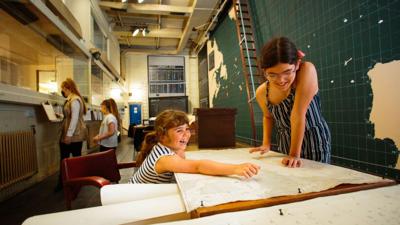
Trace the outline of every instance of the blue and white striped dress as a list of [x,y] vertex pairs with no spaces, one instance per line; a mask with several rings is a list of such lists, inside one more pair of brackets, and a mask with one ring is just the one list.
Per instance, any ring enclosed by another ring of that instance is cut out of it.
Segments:
[[[306,113],[305,132],[302,144],[301,157],[307,159],[326,163],[330,163],[331,153],[331,135],[327,124],[321,113],[320,98],[318,92],[313,98],[308,108]],[[292,89],[288,97],[278,104],[274,105],[272,104],[268,104],[268,94],[269,84],[267,83],[267,90],[266,94],[267,100],[267,108],[273,117],[277,133],[278,149],[281,153],[288,154],[290,150],[291,136],[290,116],[294,104],[295,94],[295,89]]]
[[160,158],[164,156],[175,155],[173,151],[167,147],[159,143],[153,147],[150,153],[146,158],[135,174],[130,178],[129,183],[152,183],[156,184],[165,183],[174,183],[175,181],[173,172],[169,172],[158,174],[155,169],[155,164]]

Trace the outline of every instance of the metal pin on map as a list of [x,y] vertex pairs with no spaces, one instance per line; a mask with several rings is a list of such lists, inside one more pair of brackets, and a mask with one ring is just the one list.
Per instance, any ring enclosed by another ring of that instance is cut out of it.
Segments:
[[300,188],[298,188],[298,192],[299,194],[302,193]]
[[203,201],[201,201],[201,206],[204,207]]
[[279,213],[282,217],[284,215],[281,208],[280,210],[279,208]]

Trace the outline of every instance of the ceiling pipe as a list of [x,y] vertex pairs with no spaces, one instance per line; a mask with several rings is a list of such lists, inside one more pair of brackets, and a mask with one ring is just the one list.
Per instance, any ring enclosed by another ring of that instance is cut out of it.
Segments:
[[196,47],[194,49],[195,54],[197,55],[204,45],[205,43],[209,38],[208,34],[211,30],[211,28],[213,25],[213,24],[217,22],[218,18],[219,15],[224,8],[228,0],[222,0],[222,2],[217,12],[213,17],[213,18],[202,35],[201,34],[198,40],[200,40],[196,43]]

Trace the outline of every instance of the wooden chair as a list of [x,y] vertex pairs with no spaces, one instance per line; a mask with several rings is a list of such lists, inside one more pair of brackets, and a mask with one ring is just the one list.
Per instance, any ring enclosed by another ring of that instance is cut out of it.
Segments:
[[115,150],[110,150],[102,152],[96,153],[78,157],[67,158],[62,161],[61,169],[64,193],[67,209],[71,209],[71,203],[78,195],[82,186],[89,185],[95,186],[99,188],[112,183],[118,183],[121,178],[119,170],[124,168],[137,167],[136,162],[122,163],[117,163],[117,160]]

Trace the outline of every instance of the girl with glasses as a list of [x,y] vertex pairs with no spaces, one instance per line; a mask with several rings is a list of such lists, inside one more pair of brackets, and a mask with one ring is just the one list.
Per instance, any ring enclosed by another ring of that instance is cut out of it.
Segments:
[[261,55],[261,66],[266,77],[267,81],[258,87],[256,93],[256,99],[263,113],[263,142],[261,146],[251,149],[250,152],[259,152],[263,154],[269,151],[271,146],[271,136],[273,124],[276,126],[278,147],[279,152],[289,155],[281,161],[287,167],[300,167],[302,164],[301,158],[304,158],[326,163],[330,163],[331,135],[327,124],[321,113],[320,98],[318,92],[318,81],[316,69],[311,62],[302,62],[301,59],[304,55],[287,37],[279,37],[271,40],[263,47]]

